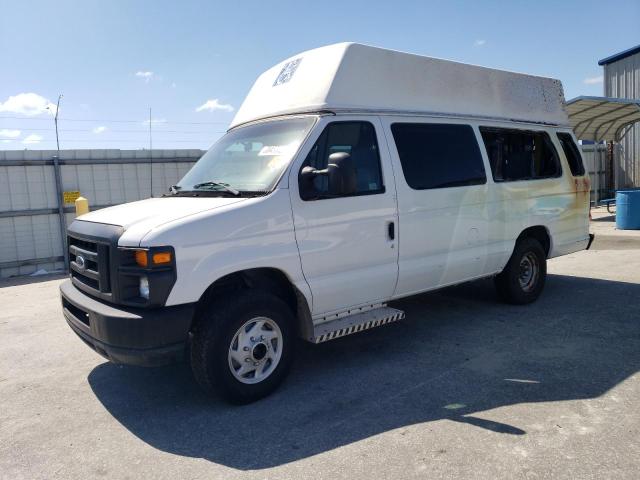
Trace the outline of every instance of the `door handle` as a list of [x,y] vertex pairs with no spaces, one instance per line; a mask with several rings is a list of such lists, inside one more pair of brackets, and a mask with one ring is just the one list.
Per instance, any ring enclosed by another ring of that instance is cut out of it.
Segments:
[[387,224],[388,230],[388,236],[389,240],[394,240],[395,238],[395,226],[394,222],[388,222],[388,226]]

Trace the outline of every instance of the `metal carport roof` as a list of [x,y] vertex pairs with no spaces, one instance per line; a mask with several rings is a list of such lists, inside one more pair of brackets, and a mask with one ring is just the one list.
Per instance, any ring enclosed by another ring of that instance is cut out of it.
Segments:
[[577,138],[581,140],[590,140],[596,142],[605,141],[619,141],[623,135],[623,130],[636,122],[640,122],[640,100],[635,100],[606,97],[599,97],[581,96],[567,101],[566,107],[571,125]]

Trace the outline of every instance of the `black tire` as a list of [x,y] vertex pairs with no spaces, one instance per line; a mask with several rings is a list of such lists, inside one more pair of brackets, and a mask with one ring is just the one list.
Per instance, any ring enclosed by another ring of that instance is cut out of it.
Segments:
[[[495,277],[495,284],[499,297],[504,301],[511,304],[527,304],[536,300],[540,295],[544,287],[546,279],[546,253],[540,242],[534,238],[527,237],[518,241],[511,258],[501,273]],[[529,277],[525,273],[527,265],[532,265],[530,270],[536,269],[535,277],[528,282],[524,281]]]
[[[197,320],[193,329],[190,360],[195,379],[205,392],[217,394],[227,401],[234,404],[246,404],[265,397],[275,390],[286,376],[293,358],[294,339],[293,334],[294,318],[288,305],[278,297],[260,290],[246,290],[220,301],[213,302],[204,309],[204,314]],[[267,317],[276,323],[282,335],[282,349],[279,361],[273,370],[264,380],[251,384],[243,383],[236,378],[229,363],[229,349],[238,330],[248,321],[257,317]]]

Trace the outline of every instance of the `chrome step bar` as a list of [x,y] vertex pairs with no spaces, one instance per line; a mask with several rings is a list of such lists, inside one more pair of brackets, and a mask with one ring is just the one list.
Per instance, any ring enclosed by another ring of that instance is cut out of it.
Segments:
[[362,331],[397,321],[402,319],[406,316],[403,311],[383,305],[374,309],[344,317],[315,326],[313,342],[317,344]]

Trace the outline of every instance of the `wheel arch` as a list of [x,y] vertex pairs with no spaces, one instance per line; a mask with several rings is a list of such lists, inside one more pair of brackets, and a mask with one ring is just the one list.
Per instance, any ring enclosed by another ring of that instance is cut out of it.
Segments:
[[516,245],[522,238],[533,238],[539,241],[543,247],[548,258],[550,253],[552,249],[552,237],[547,227],[542,225],[535,225],[527,228],[522,231],[516,240]]
[[298,336],[307,339],[313,337],[313,326],[310,308],[306,297],[294,284],[288,276],[280,269],[269,267],[258,267],[232,272],[217,279],[208,287],[197,302],[194,317],[194,322],[203,317],[204,310],[218,299],[224,298],[240,290],[255,289],[266,291],[282,299],[290,308],[296,320],[295,330]]

